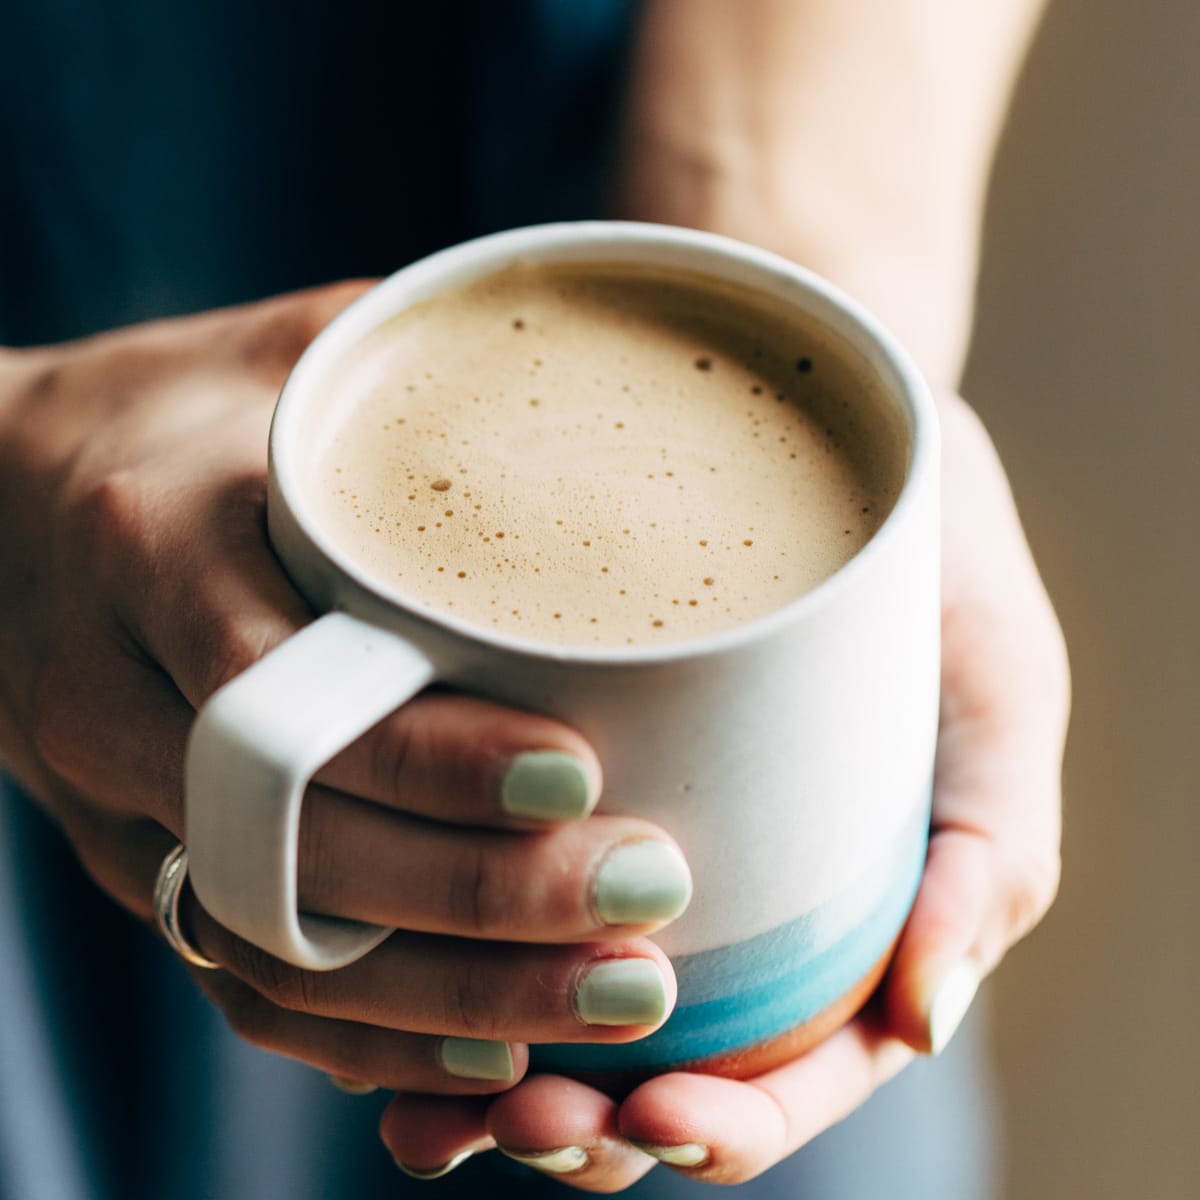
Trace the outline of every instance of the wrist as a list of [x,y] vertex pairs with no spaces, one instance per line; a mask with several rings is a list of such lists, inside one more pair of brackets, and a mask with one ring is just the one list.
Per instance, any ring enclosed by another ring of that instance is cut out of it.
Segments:
[[969,341],[977,265],[978,234],[973,205],[952,203],[944,193],[927,201],[911,194],[904,203],[889,203],[888,193],[897,190],[829,164],[811,167],[818,160],[798,149],[743,148],[735,165],[715,146],[711,154],[694,144],[685,149],[649,143],[634,151],[614,205],[617,216],[692,227],[722,233],[778,253],[829,279],[877,315],[907,347],[936,388],[955,389],[958,384]]

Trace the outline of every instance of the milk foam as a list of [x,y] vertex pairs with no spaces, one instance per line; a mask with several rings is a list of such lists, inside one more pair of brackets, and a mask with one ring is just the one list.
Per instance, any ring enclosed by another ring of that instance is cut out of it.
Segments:
[[522,265],[415,307],[382,326],[341,363],[330,383],[350,414],[320,453],[313,499],[316,519],[363,569],[387,588],[484,628],[544,642],[583,646],[669,643],[733,626],[782,606],[837,570],[867,542],[893,505],[905,467],[904,437],[864,366],[826,335],[733,289],[684,275],[615,267]]

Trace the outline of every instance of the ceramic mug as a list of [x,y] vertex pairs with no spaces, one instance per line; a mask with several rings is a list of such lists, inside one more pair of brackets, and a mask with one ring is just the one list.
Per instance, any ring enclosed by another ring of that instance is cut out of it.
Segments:
[[[923,873],[938,712],[939,646],[939,453],[935,406],[909,357],[867,312],[824,280],[770,253],[711,234],[651,225],[587,222],[527,228],[463,243],[403,269],[351,304],[310,344],[283,387],[270,433],[269,539],[294,584],[322,616],[214,695],[197,717],[188,747],[186,810],[191,879],[200,901],[223,925],[286,961],[314,970],[335,969],[371,951],[391,930],[296,911],[299,810],[313,772],[388,713],[434,682],[554,716],[579,729],[599,754],[606,780],[599,810],[634,813],[658,823],[677,839],[691,867],[695,891],[689,910],[654,937],[672,959],[679,985],[677,1007],[663,1027],[638,1043],[533,1047],[535,1065],[573,1072],[651,1072],[688,1063],[743,1076],[793,1056],[852,1015],[880,978]],[[340,358],[382,323],[413,304],[519,261],[632,263],[696,273],[747,288],[802,310],[847,342],[898,413],[908,436],[908,468],[896,506],[861,552],[814,589],[766,615],[711,635],[665,646],[571,649],[487,631],[416,603],[367,576],[314,520],[299,442],[304,428],[337,423],[339,395],[322,384]]]

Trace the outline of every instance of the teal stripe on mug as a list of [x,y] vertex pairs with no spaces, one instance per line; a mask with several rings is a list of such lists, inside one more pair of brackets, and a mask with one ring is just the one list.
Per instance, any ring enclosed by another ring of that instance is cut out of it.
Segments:
[[588,1071],[644,1071],[727,1053],[773,1038],[812,1019],[859,982],[886,951],[907,917],[923,872],[928,832],[928,806],[920,805],[915,816],[865,878],[807,915],[741,943],[675,959],[679,989],[679,1003],[663,1029],[640,1041],[622,1045],[560,1044],[529,1047],[534,1070]]

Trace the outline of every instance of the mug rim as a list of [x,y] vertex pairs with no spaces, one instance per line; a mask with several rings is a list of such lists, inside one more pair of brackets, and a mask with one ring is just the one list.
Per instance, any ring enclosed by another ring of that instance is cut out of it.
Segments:
[[[917,492],[936,478],[940,456],[937,412],[929,388],[906,349],[869,310],[823,277],[779,255],[723,235],[652,223],[589,220],[536,225],[485,235],[435,252],[399,269],[350,303],[319,332],[290,370],[276,403],[269,436],[269,504],[283,502],[291,523],[312,551],[379,603],[462,640],[501,652],[557,662],[621,666],[664,663],[726,652],[764,638],[833,603],[861,578],[918,504]],[[766,613],[721,630],[659,645],[591,646],[555,643],[493,631],[406,596],[366,572],[323,530],[307,502],[295,447],[301,423],[327,371],[349,350],[386,321],[425,299],[500,271],[519,260],[545,262],[604,262],[676,269],[743,286],[793,304],[803,295],[804,312],[847,341],[875,372],[890,402],[898,406],[909,430],[910,455],[898,497],[880,527],[847,562],[804,593]]]

